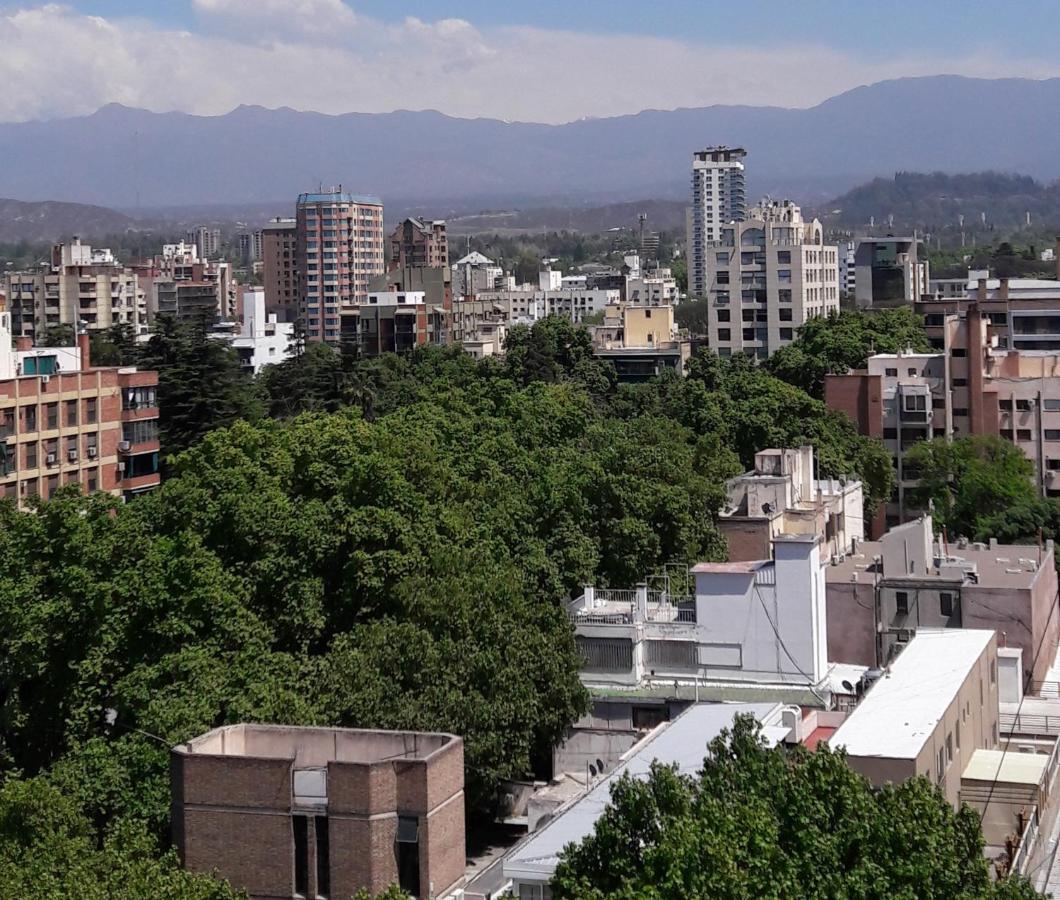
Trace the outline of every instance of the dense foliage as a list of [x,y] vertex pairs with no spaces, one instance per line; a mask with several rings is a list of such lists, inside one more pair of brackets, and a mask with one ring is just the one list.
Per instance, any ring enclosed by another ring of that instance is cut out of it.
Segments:
[[869,356],[875,353],[895,353],[907,350],[930,352],[930,345],[924,331],[922,318],[906,307],[868,311],[841,311],[825,317],[813,318],[800,327],[795,341],[777,351],[764,365],[772,374],[818,398],[823,398],[825,374],[845,374],[848,370],[863,368]]
[[815,752],[766,748],[754,719],[741,716],[731,731],[712,741],[699,776],[683,775],[673,768],[655,764],[648,779],[621,778],[613,788],[611,802],[588,839],[566,848],[551,886],[556,900],[593,900],[598,898],[718,900],[722,898],[837,898],[945,900],[981,898],[1037,898],[1027,882],[1012,878],[993,885],[983,853],[977,813],[966,807],[955,813],[941,792],[922,777],[877,791],[846,765],[842,753],[821,745]]
[[217,887],[180,879],[160,850],[168,844],[167,746],[224,723],[247,721],[447,730],[465,737],[468,799],[474,813],[487,816],[500,781],[530,775],[587,701],[577,676],[579,660],[562,602],[586,580],[628,586],[666,564],[722,558],[724,548],[714,524],[727,479],[749,465],[762,447],[815,444],[821,475],[859,475],[875,500],[890,492],[891,467],[883,446],[856,435],[848,420],[746,359],[720,360],[706,353],[694,360],[690,375],[630,387],[617,384],[612,367],[592,359],[585,332],[560,319],[512,331],[506,358],[476,362],[456,348],[358,361],[312,345],[255,382],[239,371],[223,347],[187,329],[166,324],[145,348],[133,347],[120,332],[108,335],[108,353],[160,364],[167,447],[191,447],[171,457],[162,489],[129,505],[68,490],[30,514],[0,502],[0,778],[13,803],[68,807],[74,837],[61,847],[13,834],[9,855],[55,871],[57,882],[120,863],[108,856],[127,846],[129,878],[177,879],[172,896],[213,897]]
[[936,527],[946,528],[952,537],[961,536],[978,539],[979,535],[1024,539],[1034,537],[1034,532],[1015,535],[1021,528],[1016,523],[1030,514],[1041,516],[1038,495],[1033,483],[1034,467],[1017,446],[998,437],[978,436],[949,441],[942,439],[918,443],[906,456],[906,468],[919,475],[920,482],[914,493],[914,500],[920,508],[931,509]]

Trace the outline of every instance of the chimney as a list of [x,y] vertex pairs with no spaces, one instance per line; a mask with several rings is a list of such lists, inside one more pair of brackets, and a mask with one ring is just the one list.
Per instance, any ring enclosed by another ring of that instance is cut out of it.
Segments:
[[32,337],[26,336],[20,336],[16,338],[15,345],[16,351],[22,352],[31,350],[33,347],[33,341]]
[[87,330],[82,330],[77,336],[77,343],[80,350],[80,365],[81,371],[86,371],[91,368],[90,351],[90,336]]

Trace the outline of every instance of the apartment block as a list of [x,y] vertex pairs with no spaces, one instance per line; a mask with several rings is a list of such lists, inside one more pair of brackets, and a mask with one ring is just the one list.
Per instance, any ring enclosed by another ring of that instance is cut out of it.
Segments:
[[717,239],[704,243],[704,288],[700,295],[708,298],[708,332],[710,345],[721,357],[743,352],[764,359],[794,340],[799,327],[812,318],[839,310],[838,248],[824,244],[823,227],[819,221],[804,222],[800,208],[789,200],[775,201],[765,199],[749,211],[746,220],[719,227]]
[[890,665],[885,675],[874,682],[864,698],[827,742],[833,747],[845,748],[849,765],[879,787],[921,776],[936,784],[956,810],[960,805],[961,775],[977,750],[999,750],[998,640],[993,630],[921,630]]
[[343,352],[350,352],[363,356],[377,356],[383,353],[407,353],[424,345],[442,343],[447,331],[445,310],[428,306],[423,292],[385,292],[369,294],[365,301],[341,313],[341,341]]
[[261,230],[243,232],[238,235],[239,251],[239,257],[245,266],[263,259],[263,235]]
[[187,231],[184,243],[195,246],[199,258],[204,261],[215,258],[220,254],[222,243],[222,236],[219,228],[204,225],[200,225],[193,229]]
[[296,228],[299,316],[304,322],[306,337],[312,341],[323,341],[337,344],[340,338],[340,313],[367,300],[371,279],[385,271],[384,256],[383,205],[377,198],[360,197],[344,192],[339,188],[330,192],[301,194],[297,204]]
[[78,483],[87,494],[101,491],[129,499],[160,484],[157,390],[158,373],[126,368],[92,368],[87,333],[80,334],[75,348],[34,348],[25,336],[12,348],[10,312],[0,312],[0,495],[25,507],[32,498],[48,499],[63,486]]
[[855,250],[855,274],[854,299],[858,308],[910,306],[929,293],[930,269],[921,241],[915,237],[905,238],[887,237],[860,239]]
[[105,330],[117,324],[127,325],[137,334],[146,328],[148,316],[147,299],[133,270],[123,266],[108,249],[95,249],[75,238],[71,244],[58,244],[53,247],[50,262],[32,271],[8,273],[2,280],[14,335],[41,339],[48,329],[60,326],[85,327],[91,330]]
[[815,534],[821,541],[823,561],[836,558],[852,551],[864,538],[863,488],[861,482],[853,478],[823,479],[815,477],[814,447],[804,446],[796,449],[766,449],[756,454],[754,469],[726,482],[726,503],[719,516],[717,526],[727,545],[727,559],[731,562],[752,561],[772,558],[774,541],[781,534]]
[[463,741],[454,735],[240,724],[215,729],[173,749],[170,758],[173,839],[185,868],[195,872],[216,872],[254,900],[281,898],[348,898],[365,888],[372,897],[395,884],[413,897],[445,897],[462,887],[465,862]]
[[292,356],[295,349],[295,324],[280,322],[275,313],[266,313],[265,290],[259,287],[246,290],[243,297],[241,321],[229,330],[211,333],[212,338],[225,341],[236,351],[243,370],[255,375],[259,373],[263,367],[280,363]]
[[481,253],[476,251],[468,254],[453,264],[453,289],[455,297],[464,301],[473,300],[479,292],[497,290],[504,275],[503,269]]
[[281,322],[294,322],[298,317],[297,223],[295,219],[275,218],[262,229],[262,258],[264,265],[263,279],[267,312],[276,314]]
[[707,262],[711,245],[722,237],[721,228],[726,224],[742,221],[746,215],[746,185],[743,159],[747,156],[745,149],[714,146],[694,153],[692,164],[692,204],[687,213],[688,278],[690,294],[695,297],[705,297],[709,288],[709,277]]
[[681,334],[676,324],[673,307],[668,305],[644,305],[620,304],[606,309],[604,325],[591,327],[594,357],[612,362],[620,381],[627,383],[643,382],[669,371],[684,375],[691,355],[691,341]]
[[889,530],[879,541],[860,543],[853,551],[836,560],[826,569],[829,657],[832,661],[875,667],[885,665],[912,640],[921,628],[966,628],[994,630],[1001,646],[1020,650],[1027,671],[1020,673],[1020,682],[1044,681],[1056,654],[1060,632],[1060,617],[1050,615],[1057,593],[1057,575],[1051,540],[1040,546],[1001,545],[996,541],[972,544],[966,540],[947,542],[934,536],[931,518],[926,516]]
[[389,241],[388,270],[395,269],[423,267],[432,268],[449,266],[449,255],[445,221],[434,221],[415,218],[406,218],[392,233]]

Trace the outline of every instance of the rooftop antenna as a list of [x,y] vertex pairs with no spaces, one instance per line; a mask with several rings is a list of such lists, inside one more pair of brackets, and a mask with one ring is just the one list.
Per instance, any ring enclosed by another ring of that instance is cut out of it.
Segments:
[[644,244],[644,231],[647,218],[646,214],[642,212],[638,215],[639,227],[639,246],[641,250],[643,250]]

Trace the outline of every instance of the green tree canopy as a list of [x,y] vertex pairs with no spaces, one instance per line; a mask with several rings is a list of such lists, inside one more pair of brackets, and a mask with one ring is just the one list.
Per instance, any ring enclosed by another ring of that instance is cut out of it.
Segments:
[[819,399],[823,397],[825,374],[845,374],[848,370],[863,368],[869,356],[875,353],[895,353],[909,349],[919,352],[929,352],[930,345],[924,331],[922,318],[906,306],[901,308],[861,311],[845,310],[809,320],[799,330],[795,341],[779,350],[764,364],[766,369],[779,378]]
[[848,767],[842,753],[823,746],[816,750],[767,748],[752,717],[740,717],[732,730],[711,742],[702,770],[697,776],[682,775],[674,768],[656,764],[646,780],[624,776],[613,786],[611,802],[588,839],[566,848],[551,885],[556,899],[624,898],[642,900],[719,900],[723,898],[838,898],[941,900],[1038,897],[1026,882],[1014,878],[992,885],[976,813],[965,806],[956,813],[939,790],[922,777],[874,791],[868,781]]
[[950,441],[939,439],[918,444],[906,455],[906,467],[919,474],[920,482],[913,494],[914,502],[926,510],[930,507],[937,527],[945,527],[951,536],[974,536],[985,530],[981,523],[1000,517],[1012,516],[1015,510],[1024,510],[1035,505],[1038,496],[1033,484],[1033,466],[1018,447],[998,437],[976,436]]

